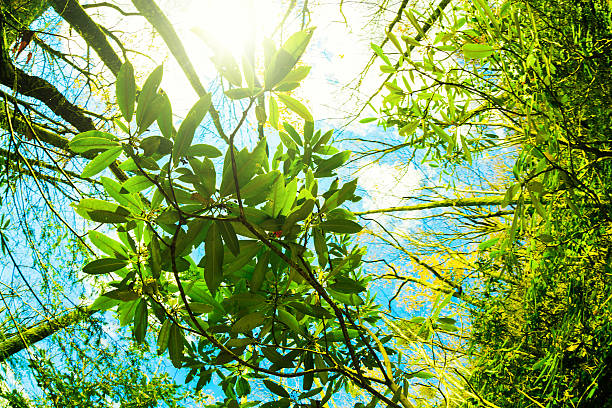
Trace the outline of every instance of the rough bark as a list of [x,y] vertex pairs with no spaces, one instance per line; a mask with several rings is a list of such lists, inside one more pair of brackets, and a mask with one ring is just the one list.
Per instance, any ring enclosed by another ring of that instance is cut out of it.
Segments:
[[58,14],[76,30],[79,34],[96,53],[113,74],[117,75],[121,67],[122,63],[110,44],[107,40],[106,36],[100,28],[89,16],[76,0],[49,0],[49,2]]
[[48,337],[53,334],[67,327],[85,319],[97,312],[87,308],[83,309],[76,309],[60,317],[47,321],[41,323],[22,332],[16,334],[0,343],[0,363],[13,355]]

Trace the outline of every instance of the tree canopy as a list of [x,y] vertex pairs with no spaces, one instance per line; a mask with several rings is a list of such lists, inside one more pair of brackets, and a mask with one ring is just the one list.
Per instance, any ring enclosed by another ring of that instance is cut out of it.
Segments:
[[[3,376],[0,399],[5,406],[238,407],[576,407],[609,406],[612,377],[612,206],[612,88],[612,12],[609,0],[581,2],[526,0],[456,2],[447,0],[426,6],[406,1],[350,4],[373,16],[362,28],[370,46],[362,73],[344,88],[356,107],[337,130],[309,104],[309,50],[325,53],[325,33],[310,24],[326,4],[304,1],[279,2],[275,24],[254,22],[243,50],[231,49],[203,27],[193,28],[203,51],[186,42],[184,28],[174,20],[174,3],[149,0],[92,3],[73,0],[1,0],[1,155],[0,242],[3,253],[0,348]],[[184,76],[194,98],[183,112],[167,77]],[[350,27],[347,5],[339,1],[333,18]],[[406,177],[383,184],[395,174],[418,174],[424,179],[411,185]],[[388,189],[376,200],[370,183]],[[210,65],[199,63],[202,51],[210,57]],[[212,3],[196,10],[215,12]]]

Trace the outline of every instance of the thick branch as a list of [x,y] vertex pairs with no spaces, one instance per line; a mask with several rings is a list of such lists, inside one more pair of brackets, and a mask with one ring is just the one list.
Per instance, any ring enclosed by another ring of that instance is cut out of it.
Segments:
[[105,35],[98,25],[94,22],[76,0],[49,0],[49,2],[60,16],[70,24],[96,53],[108,68],[112,71],[114,75],[118,74],[122,63],[107,40]]
[[0,344],[0,362],[4,361],[11,356],[61,330],[73,324],[81,321],[97,312],[88,308],[84,309],[77,309],[67,314],[52,320],[46,321],[22,332],[15,334],[11,337]]
[[[154,1],[150,0],[132,0],[132,2],[137,9],[149,22],[160,35],[179,64],[198,96],[202,97],[207,94],[206,90],[200,81],[198,76],[181,41],[171,23]],[[212,118],[216,129],[221,138],[229,144],[229,139],[225,133],[220,123],[219,114],[212,104],[208,111]]]
[[[503,204],[504,196],[495,196],[493,197],[463,198],[442,200],[433,202],[422,203],[409,206],[402,206],[354,212],[355,215],[362,215],[380,213],[402,212],[415,211],[438,208],[459,207],[493,206]],[[517,203],[517,200],[513,200],[508,204],[513,204]]]
[[82,109],[67,100],[62,93],[57,90],[53,85],[46,80],[36,76],[32,76],[28,74],[6,61],[2,61],[2,66],[0,70],[0,83],[14,90],[23,95],[32,97],[41,101],[47,105],[54,113],[61,117],[76,128],[80,132],[94,129],[94,123],[90,118],[83,114]]

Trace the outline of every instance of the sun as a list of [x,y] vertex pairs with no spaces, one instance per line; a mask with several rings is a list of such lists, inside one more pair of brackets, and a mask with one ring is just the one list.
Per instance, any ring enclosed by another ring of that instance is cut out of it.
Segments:
[[189,0],[181,3],[181,11],[184,28],[205,33],[206,37],[212,42],[238,58],[244,53],[245,48],[262,41],[266,37],[272,35],[274,29],[279,22],[279,12],[282,8],[280,1],[270,0]]

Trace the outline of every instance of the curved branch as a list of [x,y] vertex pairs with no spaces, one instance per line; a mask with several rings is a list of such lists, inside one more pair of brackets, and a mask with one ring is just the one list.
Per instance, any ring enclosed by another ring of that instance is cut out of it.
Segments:
[[[181,41],[171,23],[154,1],[150,0],[131,0],[134,5],[160,35],[181,67],[187,78],[199,97],[203,97],[207,92],[200,80]],[[211,116],[217,132],[224,141],[229,144],[229,139],[223,129],[219,118],[219,114],[212,104],[208,111]]]
[[105,35],[98,25],[89,16],[76,0],[49,0],[49,2],[58,14],[73,27],[86,42],[89,46],[93,48],[103,62],[113,73],[116,77],[122,64],[121,61],[107,40]]

